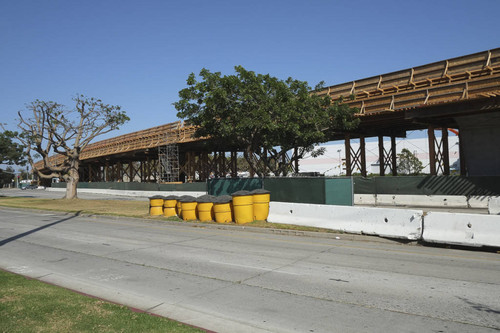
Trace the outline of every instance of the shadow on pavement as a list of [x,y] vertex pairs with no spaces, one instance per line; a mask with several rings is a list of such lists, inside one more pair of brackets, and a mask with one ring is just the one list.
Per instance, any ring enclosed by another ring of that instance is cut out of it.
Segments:
[[17,235],[0,241],[0,246],[2,246],[8,243],[16,240],[34,233],[39,231],[53,226],[69,220],[74,218],[80,215],[82,211],[78,211],[72,216],[56,221],[51,223],[31,230]]

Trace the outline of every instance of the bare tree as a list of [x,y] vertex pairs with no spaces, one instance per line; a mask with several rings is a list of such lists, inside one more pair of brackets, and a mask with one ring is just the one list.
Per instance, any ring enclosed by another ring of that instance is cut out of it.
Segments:
[[[36,100],[27,106],[27,111],[32,112],[32,117],[26,118],[19,112],[19,122],[18,126],[21,130],[20,139],[26,147],[28,160],[34,171],[42,178],[62,177],[67,183],[65,199],[73,199],[77,197],[77,186],[79,179],[80,154],[95,137],[110,132],[126,122],[129,118],[120,106],[110,105],[104,103],[99,99],[78,94],[74,99],[75,109],[67,110],[64,106],[55,102]],[[34,157],[43,159],[43,168],[35,168]]]

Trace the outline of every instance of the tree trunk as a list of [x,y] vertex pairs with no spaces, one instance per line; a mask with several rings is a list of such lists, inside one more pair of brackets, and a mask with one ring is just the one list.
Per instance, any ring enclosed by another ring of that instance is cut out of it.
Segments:
[[79,162],[78,160],[75,160],[71,161],[71,167],[68,173],[67,179],[66,194],[64,198],[69,200],[70,199],[76,199],[77,197],[77,185],[79,181],[79,175],[78,171],[79,167]]
[[262,178],[262,173],[259,169],[258,166],[258,164],[255,160],[252,149],[249,147],[247,147],[244,151],[244,157],[248,163],[251,169],[256,173],[258,177]]

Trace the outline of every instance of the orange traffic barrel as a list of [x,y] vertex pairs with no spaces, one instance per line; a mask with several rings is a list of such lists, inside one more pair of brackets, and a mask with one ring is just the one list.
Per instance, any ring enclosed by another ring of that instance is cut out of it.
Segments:
[[248,223],[254,221],[253,204],[253,198],[252,194],[248,191],[241,190],[232,194],[232,201],[234,212],[234,218],[236,223],[241,224]]
[[149,197],[149,211],[151,216],[158,216],[163,214],[164,197],[158,195],[156,196]]
[[215,221],[218,223],[225,223],[232,222],[232,214],[231,205],[232,197],[230,196],[224,195],[226,196],[220,196],[215,198],[214,201],[213,209],[215,217]]
[[263,189],[257,189],[251,192],[253,198],[253,208],[254,220],[267,220],[269,213],[270,195],[270,191]]

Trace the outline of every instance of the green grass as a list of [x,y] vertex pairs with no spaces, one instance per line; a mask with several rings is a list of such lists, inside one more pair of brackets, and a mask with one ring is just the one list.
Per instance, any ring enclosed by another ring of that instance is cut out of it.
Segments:
[[132,201],[104,200],[92,200],[76,199],[72,200],[58,199],[45,199],[35,198],[13,197],[0,197],[0,206],[19,208],[25,208],[69,212],[78,212],[82,214],[117,215],[132,217],[148,217],[149,204],[145,201]]
[[143,313],[132,312],[129,308],[78,294],[69,290],[44,283],[0,270],[0,332],[120,332],[205,332],[195,328],[164,318]]

